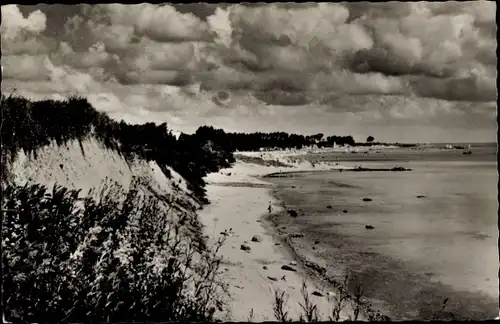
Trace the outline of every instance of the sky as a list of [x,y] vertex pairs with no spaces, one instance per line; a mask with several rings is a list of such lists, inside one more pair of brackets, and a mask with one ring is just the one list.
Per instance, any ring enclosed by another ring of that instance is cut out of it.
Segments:
[[62,99],[72,95],[84,96],[98,109],[118,120],[122,119],[130,123],[165,122],[174,130],[190,133],[202,125],[212,125],[230,132],[282,131],[305,134],[350,135],[362,142],[370,135],[381,141],[400,142],[495,142],[497,129],[496,116],[496,3],[487,1],[448,2],[386,2],[230,4],[149,4],[9,5],[1,6],[2,94],[16,93],[34,99]]

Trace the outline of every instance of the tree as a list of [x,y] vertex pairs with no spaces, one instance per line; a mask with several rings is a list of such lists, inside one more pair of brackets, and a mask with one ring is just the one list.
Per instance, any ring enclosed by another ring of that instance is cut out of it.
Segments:
[[372,136],[368,136],[367,140],[365,140],[369,143],[373,142],[374,141],[374,137]]
[[312,137],[316,142],[316,143],[320,142],[323,138],[324,134],[320,133],[317,134],[312,136]]

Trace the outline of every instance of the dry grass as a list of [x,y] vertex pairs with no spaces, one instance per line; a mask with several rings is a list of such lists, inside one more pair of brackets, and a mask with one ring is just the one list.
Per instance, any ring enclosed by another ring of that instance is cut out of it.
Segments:
[[[349,294],[347,288],[356,279],[346,274],[343,283],[337,287],[337,294],[327,297],[332,306],[331,311],[331,315],[324,319],[319,317],[317,305],[312,302],[309,295],[307,284],[304,281],[301,290],[303,301],[298,303],[302,311],[299,317],[296,321],[301,322],[312,322],[325,321],[340,322],[343,315],[348,317],[347,321],[359,321],[363,309],[365,309],[365,314],[368,321],[392,321],[389,317],[371,309],[365,307],[369,305],[363,295],[362,284],[356,283],[353,294]],[[287,305],[288,295],[282,291],[275,291],[274,314],[277,321],[282,322],[286,322],[295,321],[288,316]],[[446,297],[440,309],[432,316],[432,320],[444,320],[455,319],[445,311],[448,301]]]

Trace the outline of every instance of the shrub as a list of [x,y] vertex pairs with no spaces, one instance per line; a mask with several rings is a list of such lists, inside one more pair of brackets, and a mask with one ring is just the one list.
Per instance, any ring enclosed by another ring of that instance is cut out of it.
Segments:
[[[2,236],[3,303],[7,320],[36,322],[85,321],[107,322],[130,321],[213,321],[215,309],[222,310],[227,287],[219,278],[219,266],[218,251],[223,242],[222,237],[211,250],[201,251],[196,239],[185,234],[185,230],[158,199],[140,194],[135,184],[128,193],[117,187],[105,188],[99,201],[90,198],[78,199],[78,191],[56,186],[50,191],[42,185],[11,186],[4,187],[2,199]],[[122,195],[126,197],[121,203],[118,198]]]

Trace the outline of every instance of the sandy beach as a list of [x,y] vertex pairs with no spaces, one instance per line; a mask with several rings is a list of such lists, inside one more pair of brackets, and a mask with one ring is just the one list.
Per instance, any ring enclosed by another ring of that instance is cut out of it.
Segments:
[[[237,161],[233,167],[207,176],[207,195],[211,203],[200,212],[200,219],[205,225],[206,235],[212,238],[219,236],[223,230],[232,230],[221,250],[225,275],[230,285],[231,300],[229,302],[229,313],[224,315],[223,319],[235,321],[274,321],[273,306],[275,291],[284,291],[289,295],[287,309],[291,318],[295,320],[299,319],[301,307],[297,304],[303,302],[300,290],[305,279],[312,301],[318,305],[320,318],[327,320],[332,311],[327,297],[333,293],[318,281],[307,276],[305,270],[295,263],[290,251],[280,243],[272,231],[272,224],[266,219],[269,214],[268,208],[271,203],[272,213],[281,211],[279,204],[270,194],[271,185],[256,177],[276,172],[292,171],[325,170],[344,167],[322,164],[313,166],[307,162],[301,162],[299,157],[290,158],[290,152],[268,152],[264,155],[252,153],[243,155],[263,157],[267,161],[271,160],[283,163],[291,163],[292,167],[265,166]],[[240,249],[242,244],[248,244],[252,250],[246,252]],[[297,272],[280,269],[284,265],[290,265]],[[252,237],[257,235],[263,240],[253,243]],[[314,291],[320,292],[324,297],[312,295]],[[253,318],[249,317],[253,308]]]
[[[335,289],[315,276],[301,261],[306,260],[311,261],[328,270],[327,277],[338,277],[342,267],[334,267],[327,261],[341,257],[319,257],[317,254],[324,250],[318,244],[315,253],[306,253],[315,247],[307,243],[319,239],[326,244],[327,238],[315,238],[314,233],[303,232],[300,226],[293,225],[294,220],[284,213],[285,199],[275,192],[301,192],[305,189],[294,189],[297,182],[291,181],[277,181],[263,176],[274,173],[283,173],[284,180],[297,172],[306,171],[321,171],[353,168],[356,164],[356,155],[347,154],[340,159],[329,158],[328,152],[303,150],[295,151],[253,152],[235,154],[237,161],[233,167],[207,176],[207,195],[211,203],[200,212],[201,221],[205,224],[205,234],[210,237],[217,237],[224,230],[232,230],[221,252],[224,258],[225,275],[230,285],[231,299],[229,303],[230,312],[223,319],[235,321],[276,321],[273,313],[274,291],[285,291],[289,296],[287,309],[291,318],[297,320],[302,312],[299,303],[303,302],[300,290],[303,280],[306,280],[311,298],[318,306],[321,319],[326,320],[331,313],[332,303],[328,302],[327,295],[334,293]],[[467,298],[474,298],[475,305],[489,305],[485,298],[469,295],[461,297],[455,292],[443,286],[436,285],[439,291],[453,297],[453,308],[461,303],[466,303]],[[287,206],[301,212],[315,213],[309,205],[301,209],[296,202],[303,200],[298,196],[287,202]],[[295,239],[291,248],[283,239],[293,232],[298,232],[312,236],[302,239]],[[317,201],[312,204],[325,212],[332,209],[326,209],[327,201]],[[293,272],[282,270],[282,265],[293,263],[297,271]],[[346,257],[358,260],[346,247],[340,253]],[[397,158],[400,150],[388,150],[384,152]],[[349,211],[350,219],[356,215],[356,208],[350,206]],[[248,244],[252,250],[246,252],[240,249],[241,244]],[[438,297],[427,300],[437,305],[442,302]],[[262,237],[262,242],[251,242],[254,235]],[[318,297],[310,294],[315,291],[321,292],[325,297]],[[374,306],[378,309],[383,309],[382,305],[374,300]],[[388,164],[393,166],[401,162],[398,158]],[[391,269],[385,262],[379,261],[380,266]],[[271,221],[274,217],[278,220],[279,228]],[[343,199],[341,193],[332,194],[339,199]],[[379,277],[378,284],[384,285],[384,279]],[[431,152],[426,154],[432,159],[435,153]],[[272,207],[272,214],[267,210],[270,203]],[[349,310],[342,315],[346,320]],[[248,317],[253,308],[253,318]],[[324,173],[313,173],[320,177]],[[317,190],[316,185],[309,190]],[[365,194],[375,195],[374,191]],[[313,196],[322,199],[320,194]],[[333,206],[337,209],[342,206]],[[382,286],[376,289],[383,290]]]

